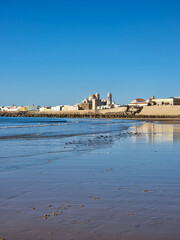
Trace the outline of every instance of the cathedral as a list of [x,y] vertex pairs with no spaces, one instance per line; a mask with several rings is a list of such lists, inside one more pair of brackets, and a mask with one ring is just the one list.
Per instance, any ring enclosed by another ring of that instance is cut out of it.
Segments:
[[107,99],[100,99],[100,97],[99,93],[93,94],[90,95],[88,99],[87,98],[83,100],[80,104],[78,104],[80,110],[92,110],[101,109],[102,106],[104,106],[104,108],[108,108],[112,107],[113,102],[112,101],[112,94],[109,92],[107,95]]

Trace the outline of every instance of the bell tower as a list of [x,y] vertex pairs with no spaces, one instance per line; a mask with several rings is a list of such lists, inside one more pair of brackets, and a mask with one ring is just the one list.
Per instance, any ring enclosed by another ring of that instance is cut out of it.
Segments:
[[100,97],[99,93],[97,93],[95,94],[96,98],[96,99],[100,99]]
[[108,91],[107,98],[107,105],[111,105],[112,103],[112,94],[109,92]]

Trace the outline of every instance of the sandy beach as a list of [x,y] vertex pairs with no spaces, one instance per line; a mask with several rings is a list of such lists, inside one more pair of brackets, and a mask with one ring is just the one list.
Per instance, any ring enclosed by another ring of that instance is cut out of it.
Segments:
[[[5,139],[0,138],[1,147],[0,198],[0,239],[11,240],[34,240],[38,239],[49,240],[79,240],[83,239],[96,240],[120,239],[125,240],[180,240],[179,224],[180,220],[180,180],[179,173],[180,163],[179,159],[180,153],[180,122],[125,122],[110,122],[110,127],[108,120],[96,120],[90,128],[96,130],[96,124],[107,125],[106,132],[70,136],[66,138],[55,137],[50,135],[46,138],[36,133],[37,138],[32,140],[32,136],[25,137],[18,129],[19,138],[14,139],[12,134]],[[112,124],[119,129],[110,130]],[[11,147],[11,154],[6,154]],[[120,128],[118,124],[124,125]]]

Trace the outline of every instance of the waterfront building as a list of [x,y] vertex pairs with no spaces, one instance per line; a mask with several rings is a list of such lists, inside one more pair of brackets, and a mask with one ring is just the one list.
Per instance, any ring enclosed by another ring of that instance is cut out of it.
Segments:
[[29,106],[26,106],[26,111],[37,111],[38,109],[38,107],[33,105]]
[[51,107],[51,111],[62,111],[63,106],[61,105],[57,106]]
[[130,106],[147,106],[148,105],[148,101],[145,100],[141,98],[136,98],[138,99],[134,99],[130,104],[127,105]]
[[79,104],[78,105],[81,111],[82,110],[91,110],[102,109],[109,108],[113,107],[114,102],[113,104],[112,99],[112,94],[109,92],[107,95],[107,99],[100,99],[100,95],[99,93],[93,94],[90,95],[89,98],[86,98]]
[[62,111],[75,111],[79,110],[79,106],[77,105],[65,105],[62,107]]
[[134,99],[130,104],[127,105],[132,106],[151,106],[158,105],[156,106],[176,105],[180,105],[180,97],[173,97],[158,99],[155,98],[155,96],[152,96],[152,98],[145,100],[141,98]]
[[8,111],[13,112],[18,111],[18,110],[17,106],[13,105],[11,106],[1,106],[0,109],[2,111]]
[[180,105],[180,98],[176,97],[178,98],[174,97],[170,97],[168,98],[158,99],[154,99],[152,100],[152,104],[150,105]]
[[50,112],[51,110],[51,106],[47,106],[49,107],[40,107],[39,110],[41,112]]
[[107,98],[107,105],[111,105],[112,103],[112,94],[109,92],[108,91]]
[[19,109],[20,112],[22,112],[26,111],[26,108],[24,106],[20,106]]

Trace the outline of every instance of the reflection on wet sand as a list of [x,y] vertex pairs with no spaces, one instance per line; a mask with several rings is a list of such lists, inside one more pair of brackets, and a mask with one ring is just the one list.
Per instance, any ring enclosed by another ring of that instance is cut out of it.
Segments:
[[[180,123],[172,123],[154,122],[147,122],[142,125],[133,127],[133,128],[136,132],[145,133],[147,142],[155,143],[162,142],[166,142],[171,143],[176,142],[180,142]],[[140,137],[136,138],[134,138],[135,141],[139,141],[140,139]]]

